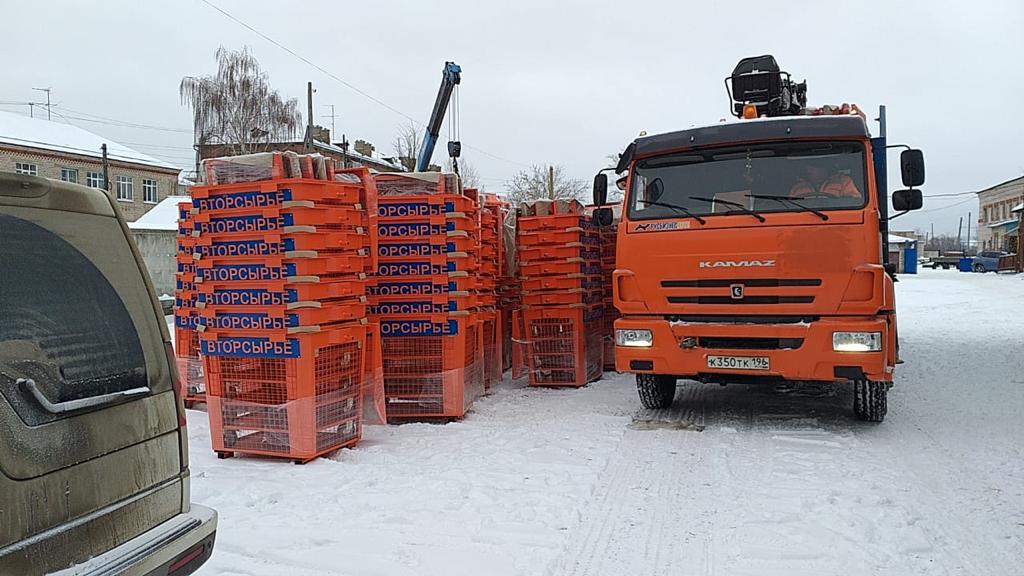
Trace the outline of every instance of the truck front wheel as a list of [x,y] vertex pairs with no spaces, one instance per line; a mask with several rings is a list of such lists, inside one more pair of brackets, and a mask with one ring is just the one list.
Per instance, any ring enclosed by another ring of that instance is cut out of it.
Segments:
[[645,408],[652,409],[669,408],[672,404],[675,396],[677,379],[673,376],[648,374],[636,374],[636,383],[641,403]]
[[879,382],[864,380],[857,380],[853,382],[854,388],[854,411],[857,418],[864,421],[873,422],[883,422],[887,412],[887,392],[890,385],[886,382]]

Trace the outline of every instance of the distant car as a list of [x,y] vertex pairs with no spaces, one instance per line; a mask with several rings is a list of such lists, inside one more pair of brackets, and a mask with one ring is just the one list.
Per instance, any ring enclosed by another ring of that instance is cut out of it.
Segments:
[[183,576],[195,572],[212,554],[217,524],[216,511],[190,503],[188,455],[185,416],[168,329],[140,257],[113,199],[104,191],[33,176],[0,172],[0,309],[0,575],[72,575]]
[[990,251],[984,251],[975,256],[972,266],[972,271],[982,273],[991,271],[993,272],[998,271],[1000,257],[1008,254],[1006,252]]

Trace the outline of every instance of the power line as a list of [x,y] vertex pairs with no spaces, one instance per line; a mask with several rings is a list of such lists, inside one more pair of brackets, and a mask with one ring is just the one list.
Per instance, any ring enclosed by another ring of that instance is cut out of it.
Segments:
[[[413,117],[397,109],[346,81],[282,44],[221,8],[217,6],[208,0],[201,1],[230,19],[293,56],[336,81],[379,105],[408,120],[418,127],[423,129],[424,124]],[[495,159],[517,165],[528,167],[529,165],[502,157],[468,144],[465,147]]]
[[967,198],[967,199],[945,206],[941,207],[928,209],[915,212],[915,214],[921,214],[939,211],[944,210],[964,204],[973,200],[973,198]]
[[973,191],[965,191],[967,192],[951,193],[947,193],[927,195],[923,195],[924,198],[929,198],[952,197],[962,196],[969,195],[975,195],[979,192]]
[[65,117],[87,122],[91,122],[125,127],[192,134],[193,129],[177,128],[139,123],[101,116],[85,112],[78,111],[63,107],[54,105],[52,108],[62,110],[68,113],[77,115],[79,116],[63,115]]

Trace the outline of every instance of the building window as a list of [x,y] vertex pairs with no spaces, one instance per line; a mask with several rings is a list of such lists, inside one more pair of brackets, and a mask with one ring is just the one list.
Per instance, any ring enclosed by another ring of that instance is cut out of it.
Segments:
[[61,180],[66,182],[73,183],[79,183],[79,174],[77,169],[61,168]]
[[116,198],[120,201],[134,201],[133,182],[132,177],[118,175],[120,176],[116,176]]
[[152,179],[142,179],[143,201],[147,203],[157,203],[158,199],[157,186],[157,181]]
[[86,185],[93,188],[103,189],[103,177],[102,173],[98,172],[87,171],[86,176]]
[[15,172],[19,174],[31,175],[35,176],[38,175],[38,165],[30,163],[16,162],[15,165]]

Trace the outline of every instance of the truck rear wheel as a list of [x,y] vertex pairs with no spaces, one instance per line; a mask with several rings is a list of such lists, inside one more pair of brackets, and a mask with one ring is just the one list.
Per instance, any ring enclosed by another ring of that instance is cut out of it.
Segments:
[[648,374],[636,374],[636,383],[641,403],[645,408],[652,409],[669,408],[672,404],[675,396],[677,379],[673,376]]
[[886,382],[879,382],[864,380],[855,380],[854,385],[854,412],[858,419],[870,422],[883,422],[887,412],[887,392],[890,385]]

